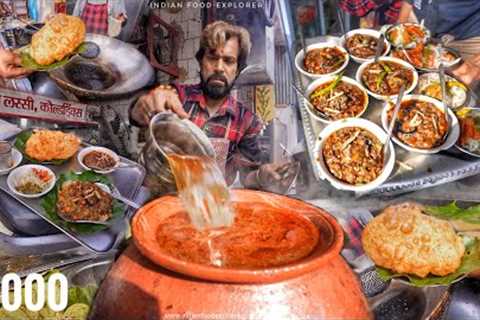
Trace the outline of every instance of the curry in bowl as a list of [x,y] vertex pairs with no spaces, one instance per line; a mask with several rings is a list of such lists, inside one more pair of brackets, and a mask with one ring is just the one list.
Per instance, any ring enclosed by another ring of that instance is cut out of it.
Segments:
[[306,71],[312,74],[327,74],[332,73],[338,70],[343,66],[347,59],[346,54],[337,47],[325,47],[321,48],[316,48],[308,50],[304,59],[304,67]]
[[321,151],[325,163],[328,170],[334,177],[343,182],[353,185],[361,185],[369,183],[378,178],[383,171],[384,163],[383,143],[372,133],[364,128],[356,127],[346,127],[338,130],[329,135]]
[[368,104],[368,96],[353,79],[347,78],[340,75],[334,79],[325,82],[321,84],[312,91],[309,96],[309,100],[314,108],[313,112],[318,111],[328,117],[328,120],[337,120],[347,118],[360,116],[365,110]]
[[366,66],[361,74],[361,80],[368,90],[375,94],[383,96],[391,96],[398,95],[398,94],[403,84],[408,92],[414,83],[414,70],[394,61],[386,60],[380,60],[377,62],[372,62]]
[[[350,54],[356,57],[363,59],[369,59],[375,57],[376,52],[377,48],[377,43],[379,38],[368,34],[356,33],[346,39],[345,46]],[[382,55],[384,55],[388,49],[388,45],[384,44]]]
[[[411,100],[402,101],[394,128],[394,135],[402,142],[411,147],[418,149],[431,149],[437,147],[444,141],[444,137],[448,132],[448,124],[446,116],[443,111],[439,109],[436,105],[430,102],[417,99],[409,99]],[[390,104],[390,108],[387,113],[388,122],[391,122],[394,106]]]

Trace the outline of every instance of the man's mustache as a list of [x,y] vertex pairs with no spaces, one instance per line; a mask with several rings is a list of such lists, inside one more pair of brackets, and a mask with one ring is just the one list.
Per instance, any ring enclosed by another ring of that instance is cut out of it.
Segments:
[[221,74],[215,74],[211,76],[207,79],[207,83],[211,82],[209,81],[217,80],[221,81],[225,83],[225,85],[228,85],[228,81],[226,77]]

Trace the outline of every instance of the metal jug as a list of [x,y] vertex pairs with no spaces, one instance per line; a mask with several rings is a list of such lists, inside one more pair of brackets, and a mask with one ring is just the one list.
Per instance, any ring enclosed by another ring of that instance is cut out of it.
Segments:
[[173,153],[184,155],[188,155],[205,156],[215,158],[215,151],[208,138],[203,131],[190,121],[186,119],[180,119],[176,114],[167,112],[157,113],[150,121],[147,141],[139,157],[139,163],[146,168],[146,174],[145,185],[150,191],[153,198],[164,194],[176,192],[176,187],[175,180],[171,171],[166,155]]

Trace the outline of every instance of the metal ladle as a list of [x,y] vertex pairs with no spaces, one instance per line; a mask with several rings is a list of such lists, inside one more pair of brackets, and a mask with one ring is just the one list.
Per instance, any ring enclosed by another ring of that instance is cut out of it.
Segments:
[[291,85],[293,85],[292,86],[302,98],[304,98],[307,104],[309,105],[313,112],[318,113],[318,115],[319,115],[327,121],[330,121],[330,117],[328,115],[314,107],[312,103],[309,100],[302,92],[293,82]]
[[439,67],[439,76],[442,94],[442,102],[443,110],[447,123],[447,131],[443,136],[441,140],[436,143],[436,145],[442,145],[447,139],[450,133],[451,129],[451,121],[447,104],[445,101],[447,96],[446,89],[445,73],[444,68],[443,61],[441,61]]
[[96,185],[104,191],[108,193],[114,198],[124,203],[133,208],[138,210],[141,206],[133,201],[122,196],[118,189],[116,187],[112,186],[111,188],[108,186],[102,183],[95,183]]
[[377,63],[379,58],[383,51],[384,45],[384,35],[382,32],[380,36],[377,40],[376,54],[375,52],[374,64],[375,63]]
[[390,146],[390,142],[393,131],[401,104],[401,101],[403,97],[405,90],[405,86],[404,83],[400,89],[392,116],[392,118],[389,124],[386,141],[385,142],[383,146],[383,167],[384,169],[387,162],[388,162]]

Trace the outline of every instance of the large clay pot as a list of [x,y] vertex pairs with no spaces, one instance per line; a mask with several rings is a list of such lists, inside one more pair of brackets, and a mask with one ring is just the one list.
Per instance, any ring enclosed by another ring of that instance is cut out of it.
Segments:
[[367,302],[360,288],[357,278],[339,254],[343,244],[343,231],[335,219],[324,211],[301,201],[273,194],[244,190],[234,190],[233,201],[247,203],[253,206],[259,203],[287,208],[307,217],[318,227],[320,234],[319,244],[309,256],[287,266],[264,269],[241,270],[220,268],[184,262],[161,253],[155,239],[158,222],[165,217],[182,209],[177,197],[165,196],[149,203],[136,214],[132,224],[135,245],[129,246],[115,264],[100,288],[91,315],[92,319],[224,319],[361,319],[370,318]]

